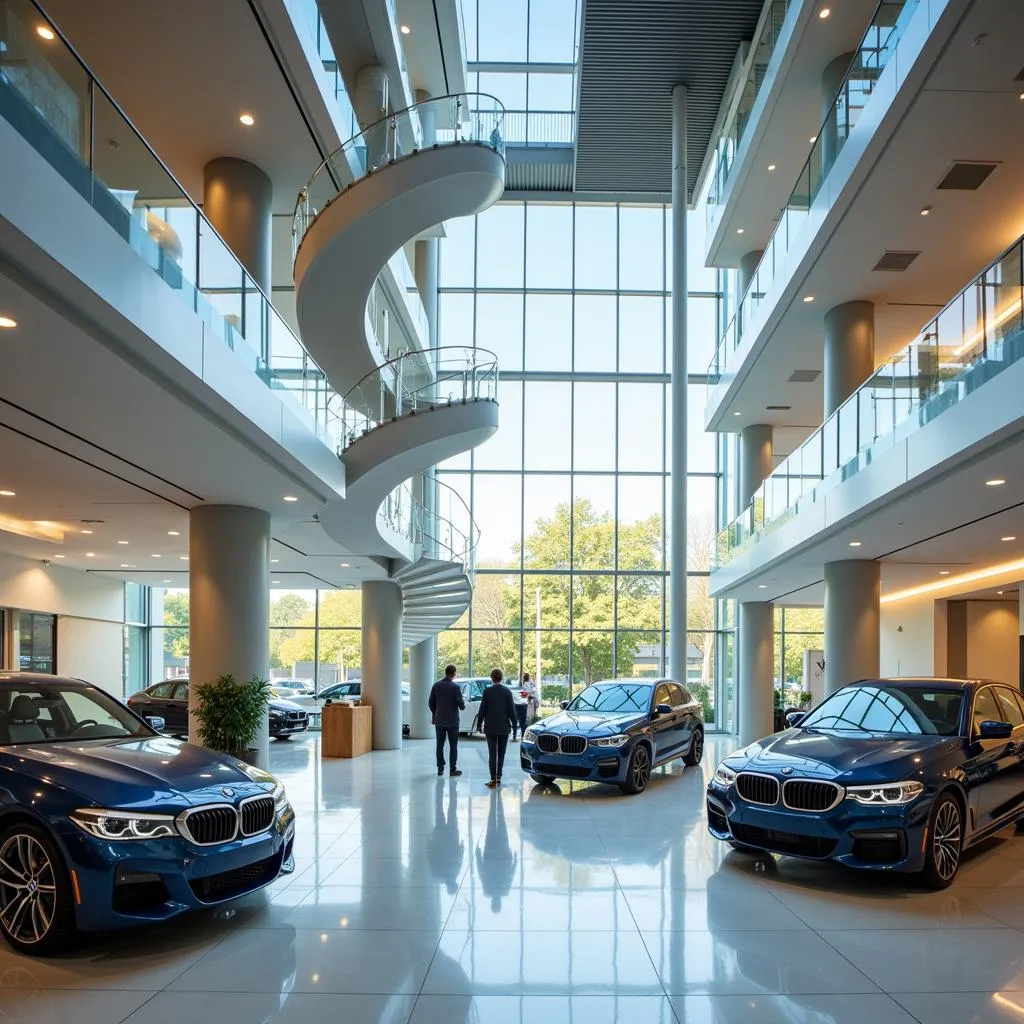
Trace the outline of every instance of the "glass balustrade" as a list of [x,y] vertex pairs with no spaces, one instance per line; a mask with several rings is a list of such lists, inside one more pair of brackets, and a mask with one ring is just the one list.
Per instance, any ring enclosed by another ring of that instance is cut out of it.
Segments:
[[434,488],[429,500],[420,502],[414,495],[411,483],[406,482],[389,494],[378,511],[378,519],[388,528],[411,543],[421,544],[423,556],[444,561],[461,562],[472,582],[475,574],[479,530],[464,499],[453,488],[439,480],[434,479],[424,484]]
[[786,257],[800,235],[824,181],[844,146],[919,5],[920,0],[881,0],[829,112],[813,141],[812,148],[756,270],[723,332],[709,366],[709,391],[731,364],[733,355],[740,346],[744,332],[784,265]]
[[1024,358],[1024,275],[1024,240],[1018,240],[926,325],[913,342],[877,370],[836,412],[773,471],[756,493],[750,506],[717,536],[716,565],[722,567],[758,537],[786,522],[799,511],[805,500],[813,502],[866,467],[906,437],[954,407],[1008,367]]

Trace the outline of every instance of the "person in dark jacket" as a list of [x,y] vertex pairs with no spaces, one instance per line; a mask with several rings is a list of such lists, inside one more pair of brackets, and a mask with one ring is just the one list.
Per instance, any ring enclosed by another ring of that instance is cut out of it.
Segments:
[[489,789],[500,785],[504,760],[510,731],[515,732],[518,722],[513,696],[508,687],[502,685],[503,675],[500,669],[495,669],[490,673],[491,683],[484,691],[481,701],[478,716],[478,730],[485,734],[488,746],[489,764],[491,778],[487,785]]
[[428,702],[436,737],[436,759],[438,776],[442,776],[445,768],[444,745],[447,738],[449,749],[450,777],[456,777],[462,774],[457,768],[457,759],[460,718],[459,711],[466,709],[461,688],[455,681],[457,671],[456,666],[449,664],[445,669],[444,678],[436,682],[431,689]]

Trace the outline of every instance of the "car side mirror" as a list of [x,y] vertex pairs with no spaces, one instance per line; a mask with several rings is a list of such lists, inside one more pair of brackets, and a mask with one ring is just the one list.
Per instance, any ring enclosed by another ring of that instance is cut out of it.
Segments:
[[662,703],[657,705],[654,712],[658,715],[672,714],[673,708],[671,705]]
[[785,715],[785,720],[789,728],[797,727],[803,720],[806,717],[807,713],[802,711],[791,711]]
[[165,719],[160,716],[146,716],[145,721],[157,732],[163,732],[166,726]]
[[567,700],[563,700],[559,703],[562,710],[566,710],[568,707],[570,702]]
[[979,735],[981,739],[1008,739],[1012,736],[1013,727],[1011,723],[997,721],[987,720],[980,723],[979,730]]

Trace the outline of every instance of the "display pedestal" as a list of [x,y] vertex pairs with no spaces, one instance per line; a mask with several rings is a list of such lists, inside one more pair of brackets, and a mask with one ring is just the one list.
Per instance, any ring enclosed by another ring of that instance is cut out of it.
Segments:
[[344,703],[326,704],[322,713],[321,755],[327,757],[354,758],[370,752],[372,745],[372,706],[357,706]]

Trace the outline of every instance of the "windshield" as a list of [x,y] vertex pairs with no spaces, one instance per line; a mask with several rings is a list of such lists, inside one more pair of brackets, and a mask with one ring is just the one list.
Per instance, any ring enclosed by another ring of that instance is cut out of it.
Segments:
[[20,683],[0,686],[0,746],[68,741],[149,737],[156,734],[123,706],[99,689],[56,682],[52,683]]
[[925,735],[956,735],[959,731],[963,692],[959,689],[888,684],[860,685],[837,691],[800,722],[800,728],[855,732]]
[[574,712],[592,711],[608,714],[628,713],[633,712],[646,714],[650,708],[651,685],[617,682],[591,684],[570,703],[568,710]]

